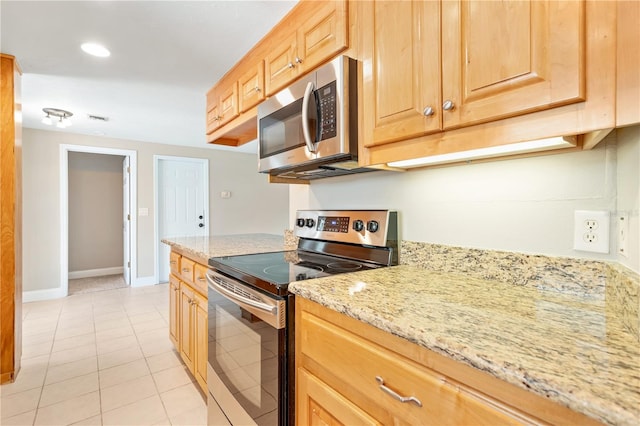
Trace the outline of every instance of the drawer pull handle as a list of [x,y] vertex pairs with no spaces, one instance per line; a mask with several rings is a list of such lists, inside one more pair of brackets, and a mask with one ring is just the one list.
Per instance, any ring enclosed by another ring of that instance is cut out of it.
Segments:
[[199,276],[197,279],[197,281],[201,282],[205,282],[207,280],[203,277],[205,276]]
[[415,403],[418,407],[422,407],[421,401],[413,396],[408,397],[399,395],[399,394],[384,384],[384,380],[381,376],[376,376],[376,380],[379,384],[379,388],[384,392],[391,396],[402,403],[411,402]]
[[177,264],[177,261],[170,261],[170,264],[173,265]]
[[188,272],[186,273],[190,272],[190,269],[188,268],[183,268],[182,271],[184,272]]

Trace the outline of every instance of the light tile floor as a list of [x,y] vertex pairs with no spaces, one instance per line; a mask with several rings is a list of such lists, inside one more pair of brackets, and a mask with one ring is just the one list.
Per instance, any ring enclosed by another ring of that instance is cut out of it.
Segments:
[[23,345],[22,368],[15,383],[0,386],[0,425],[206,425],[206,400],[168,338],[168,284],[137,288],[126,288],[74,295],[63,299],[23,304]]

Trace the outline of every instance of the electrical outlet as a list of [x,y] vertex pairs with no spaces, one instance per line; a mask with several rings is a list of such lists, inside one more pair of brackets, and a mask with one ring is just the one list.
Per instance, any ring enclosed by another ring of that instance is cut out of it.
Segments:
[[610,213],[607,211],[596,211],[576,210],[574,213],[574,250],[602,253],[609,253],[609,229]]
[[618,215],[618,253],[623,256],[628,257],[628,244],[629,222],[628,213],[623,212]]

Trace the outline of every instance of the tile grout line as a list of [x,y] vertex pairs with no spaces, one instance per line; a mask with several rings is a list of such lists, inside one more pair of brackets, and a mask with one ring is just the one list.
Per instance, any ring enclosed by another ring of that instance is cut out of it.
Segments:
[[43,378],[37,405],[36,404],[35,414],[32,423],[33,426],[36,423],[40,409],[40,405],[42,398],[47,377],[49,373],[50,360],[59,326],[61,314],[64,306],[64,302],[62,302],[58,312],[57,318],[50,349],[47,357],[47,361],[45,370],[45,374]]

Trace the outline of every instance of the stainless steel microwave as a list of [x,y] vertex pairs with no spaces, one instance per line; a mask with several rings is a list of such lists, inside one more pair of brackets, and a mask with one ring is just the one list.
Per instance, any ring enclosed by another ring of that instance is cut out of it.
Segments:
[[309,179],[347,174],[371,170],[358,167],[357,159],[358,145],[357,116],[358,112],[357,99],[357,61],[346,56],[340,56],[294,83],[265,101],[258,106],[259,171],[281,177]]

